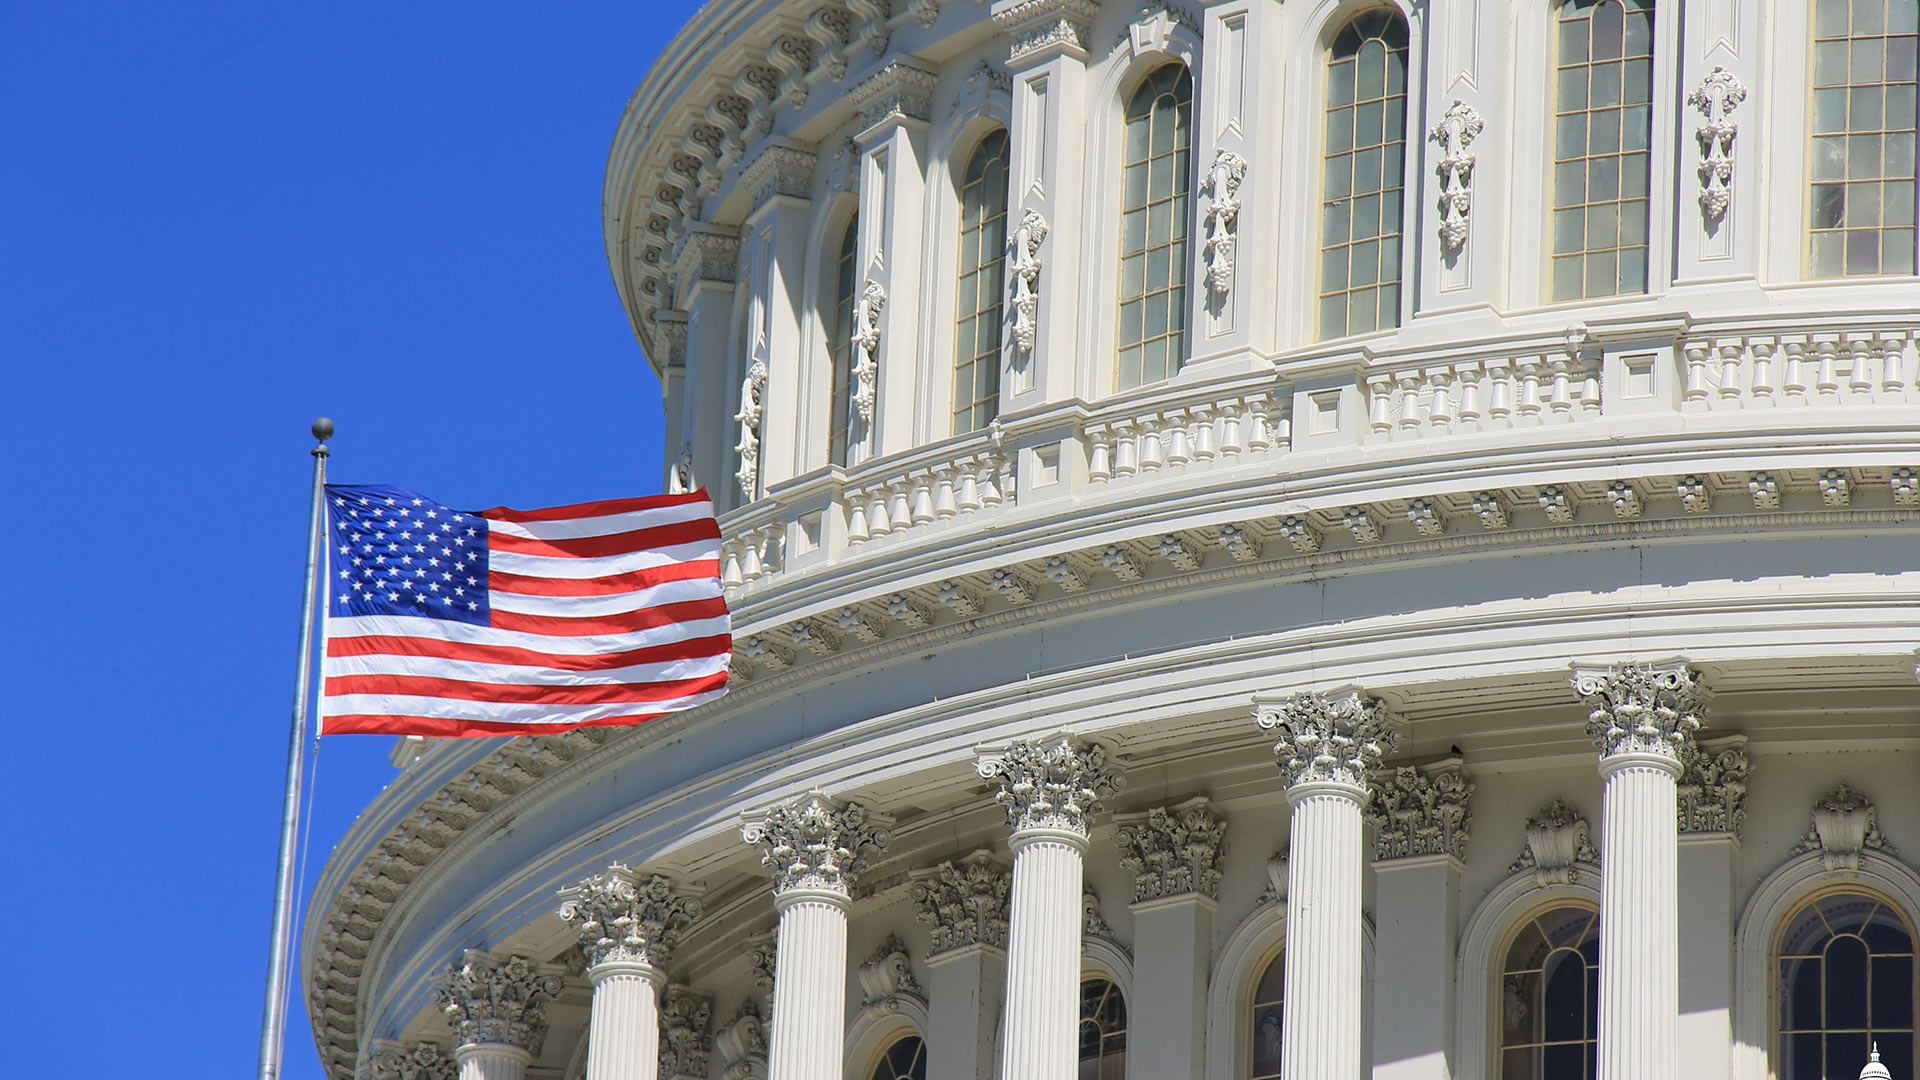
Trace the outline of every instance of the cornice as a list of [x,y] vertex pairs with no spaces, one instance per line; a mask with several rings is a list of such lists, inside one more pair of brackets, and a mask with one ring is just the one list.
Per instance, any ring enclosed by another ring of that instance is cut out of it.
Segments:
[[740,184],[751,193],[750,217],[775,197],[805,201],[809,197],[817,156],[813,148],[805,144],[790,140],[777,140],[768,143],[743,169]]
[[901,58],[888,62],[852,90],[847,96],[860,116],[859,127],[864,136],[883,123],[895,120],[927,121],[930,117],[932,93],[938,77],[934,71]]
[[1001,0],[993,6],[991,18],[1011,39],[1009,60],[1024,67],[1062,54],[1086,59],[1089,27],[1101,9],[1095,0]]

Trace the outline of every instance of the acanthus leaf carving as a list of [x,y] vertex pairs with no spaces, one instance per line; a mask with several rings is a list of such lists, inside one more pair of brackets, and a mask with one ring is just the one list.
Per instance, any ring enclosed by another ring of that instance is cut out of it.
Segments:
[[439,1044],[422,1041],[409,1048],[382,1048],[373,1053],[371,1063],[371,1080],[456,1080],[458,1069],[455,1059]]
[[1120,864],[1135,873],[1134,903],[1193,893],[1216,900],[1224,873],[1226,820],[1212,810],[1208,799],[1199,797],[1171,807],[1149,809],[1146,813],[1120,818],[1116,836]]
[[1299,692],[1278,700],[1255,700],[1255,726],[1276,738],[1273,750],[1285,787],[1307,783],[1335,783],[1363,789],[1383,758],[1397,747],[1399,739],[1396,723],[1381,700],[1350,688],[1331,693]]
[[1232,288],[1235,270],[1238,213],[1241,207],[1238,192],[1249,167],[1248,159],[1224,147],[1217,151],[1202,188],[1211,198],[1204,222],[1205,233],[1202,255],[1206,268],[1206,281],[1210,293],[1225,296]]
[[1442,152],[1437,165],[1440,193],[1438,203],[1439,217],[1438,234],[1444,254],[1455,255],[1464,247],[1469,232],[1472,174],[1476,158],[1469,148],[1484,128],[1484,120],[1471,105],[1456,99],[1429,131],[1429,138]]
[[1083,880],[1082,911],[1082,934],[1086,937],[1099,937],[1112,940],[1114,933],[1111,927],[1104,919],[1101,912],[1101,903],[1097,894],[1090,883]]
[[502,960],[480,950],[467,950],[460,963],[450,966],[437,980],[436,990],[439,1006],[460,1045],[505,1044],[538,1055],[546,1033],[545,1004],[562,990],[562,978],[524,956],[512,955]]
[[1550,804],[1526,823],[1526,844],[1519,857],[1508,869],[1514,873],[1533,868],[1536,887],[1574,883],[1577,878],[1576,863],[1597,864],[1599,856],[1591,841],[1588,823],[1576,808],[1557,796]]
[[1369,817],[1376,826],[1375,858],[1379,861],[1441,855],[1464,859],[1471,821],[1470,797],[1476,786],[1463,775],[1456,761],[1448,767],[1427,772],[1412,766],[1400,767],[1389,777],[1376,784],[1370,794]]
[[1734,143],[1738,127],[1730,115],[1747,97],[1747,89],[1735,75],[1723,66],[1717,66],[1688,94],[1687,103],[1701,113],[1702,119],[1695,132],[1701,154],[1701,162],[1697,170],[1701,187],[1699,202],[1704,217],[1710,223],[1722,220],[1730,207]]
[[765,1075],[768,1049],[768,1024],[758,1003],[749,997],[715,1034],[713,1041],[722,1058],[722,1073],[726,1080],[745,1080],[756,1075]]
[[931,940],[930,957],[970,946],[1006,947],[1011,873],[982,848],[955,862],[944,862],[935,867],[915,873],[911,893],[917,920],[929,926]]
[[1747,752],[1742,740],[1732,745],[1691,746],[1682,754],[1682,771],[1677,783],[1678,830],[1683,833],[1739,833],[1745,821],[1746,782],[1750,769]]
[[712,999],[678,983],[669,986],[662,995],[659,1011],[659,1076],[665,1080],[707,1080],[714,1040],[709,1032],[712,1013]]
[[1793,850],[1797,853],[1816,851],[1820,853],[1824,868],[1829,871],[1858,870],[1862,853],[1867,850],[1894,851],[1878,828],[1876,807],[1865,795],[1842,782],[1813,805],[1810,832]]
[[1048,225],[1038,210],[1028,209],[1008,240],[1007,251],[1011,266],[1014,319],[1012,334],[1018,356],[1025,357],[1031,354],[1036,344],[1039,295],[1039,279],[1042,268],[1041,249],[1048,235]]
[[1710,693],[1697,671],[1683,662],[1661,663],[1622,663],[1603,668],[1576,668],[1571,682],[1575,693],[1589,710],[1586,730],[1604,760],[1621,754],[1653,754],[1679,761],[1681,753],[1705,724]]
[[643,881],[626,866],[616,861],[607,869],[561,891],[560,918],[574,926],[590,968],[610,962],[638,962],[663,970],[687,924],[701,912],[699,900],[675,894],[671,879],[653,874]]
[[836,801],[816,790],[771,808],[743,824],[742,834],[747,843],[763,847],[763,864],[772,869],[776,894],[798,891],[821,891],[850,896],[856,877],[872,853],[886,848],[893,839],[885,821],[857,803]]
[[1125,789],[1125,773],[1109,759],[1109,752],[1099,744],[1083,742],[1071,736],[1061,735],[1039,740],[1018,740],[999,751],[982,754],[976,769],[981,778],[999,781],[994,800],[1003,807],[1013,831],[1046,830],[1088,835],[1093,815],[1099,810],[1106,794]]
[[870,957],[858,968],[857,975],[863,994],[862,1006],[890,1012],[898,1010],[903,997],[919,998],[921,993],[919,985],[912,975],[910,959],[906,947],[897,936],[889,934]]

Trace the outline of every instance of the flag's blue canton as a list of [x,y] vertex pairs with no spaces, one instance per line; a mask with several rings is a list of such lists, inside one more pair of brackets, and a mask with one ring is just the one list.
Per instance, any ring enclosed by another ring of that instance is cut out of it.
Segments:
[[361,486],[327,485],[326,495],[329,518],[329,611],[332,616],[393,615],[437,618],[483,625],[489,625],[487,524],[474,514],[445,507],[406,489],[382,485]]

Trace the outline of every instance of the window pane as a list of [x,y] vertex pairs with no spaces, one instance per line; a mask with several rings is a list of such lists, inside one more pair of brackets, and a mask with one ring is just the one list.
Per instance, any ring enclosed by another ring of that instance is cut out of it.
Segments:
[[852,361],[852,331],[855,282],[854,263],[858,232],[858,215],[848,221],[843,233],[836,263],[835,305],[828,339],[831,369],[829,440],[829,460],[837,464],[846,465],[849,423]]
[[1185,289],[1189,203],[1192,81],[1184,66],[1175,63],[1154,70],[1135,91],[1128,104],[1129,137],[1123,166],[1131,182],[1123,188],[1121,230],[1122,260],[1120,269],[1117,386],[1124,389],[1167,376],[1184,358]]
[[1912,199],[1906,195],[1914,171],[1912,132],[1914,123],[1916,24],[1920,24],[1920,3],[1915,0],[1814,0],[1811,182],[1808,191],[1808,271],[1814,277],[1912,273]]
[[1352,18],[1336,35],[1328,54],[1323,136],[1319,333],[1322,340],[1398,324],[1397,287],[1389,294],[1383,286],[1396,284],[1405,159],[1407,26],[1396,13],[1375,9]]
[[1593,1075],[1597,1052],[1596,994],[1598,930],[1593,911],[1578,907],[1563,907],[1544,912],[1518,927],[1506,951],[1498,985],[1500,1021],[1500,1080],[1580,1080]]
[[1555,259],[1550,285],[1555,300],[1645,291],[1645,252],[1633,250],[1645,242],[1648,149],[1651,142],[1653,7],[1651,0],[1562,0],[1557,10],[1554,163],[1551,188],[1553,222],[1550,250]]

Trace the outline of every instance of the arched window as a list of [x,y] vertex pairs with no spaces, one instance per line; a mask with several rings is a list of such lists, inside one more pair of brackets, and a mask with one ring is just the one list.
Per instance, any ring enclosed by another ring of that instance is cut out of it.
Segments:
[[1920,2],[1911,0],[1814,0],[1812,84],[1809,272],[1815,278],[1915,272],[1915,226],[1916,33],[1920,33]]
[[1574,1080],[1596,1076],[1599,937],[1596,912],[1586,907],[1564,906],[1545,911],[1524,921],[1506,951],[1498,989],[1500,1041],[1499,1080]]
[[1779,1046],[1773,1069],[1778,1080],[1812,1080],[1858,1076],[1873,1044],[1878,1043],[1882,1062],[1898,1080],[1914,1078],[1916,974],[1913,929],[1900,912],[1875,896],[1850,891],[1825,894],[1806,903],[1785,922],[1777,948],[1777,1007]]
[[1324,130],[1318,327],[1321,340],[1399,325],[1400,272],[1408,33],[1406,21],[1393,11],[1377,10],[1356,15],[1336,36],[1328,54]]
[[926,1060],[924,1040],[916,1035],[909,1035],[898,1039],[889,1045],[870,1074],[871,1080],[926,1080]]
[[969,159],[960,191],[959,273],[956,306],[956,343],[952,409],[954,435],[984,428],[997,414],[1007,202],[1008,136],[1002,128],[983,137]]
[[855,254],[858,231],[858,218],[855,214],[845,226],[835,267],[834,305],[829,326],[829,349],[832,364],[831,409],[829,436],[829,462],[841,465],[847,464],[847,446],[851,406],[853,316],[855,297]]
[[1654,4],[1649,0],[1563,0],[1557,18],[1557,73],[1552,184],[1552,299],[1563,300],[1645,292],[1647,286],[1648,206]]
[[1117,384],[1122,390],[1161,380],[1176,372],[1182,363],[1185,320],[1192,94],[1192,78],[1183,64],[1171,63],[1152,71],[1133,94],[1126,107],[1121,235]]
[[1248,1031],[1251,1039],[1248,1080],[1278,1080],[1281,1074],[1281,1043],[1283,1012],[1284,954],[1283,950],[1276,953],[1263,969],[1253,990]]
[[1079,1028],[1079,1080],[1124,1080],[1127,1015],[1125,1003],[1117,986],[1111,980],[1096,976],[1083,980]]

